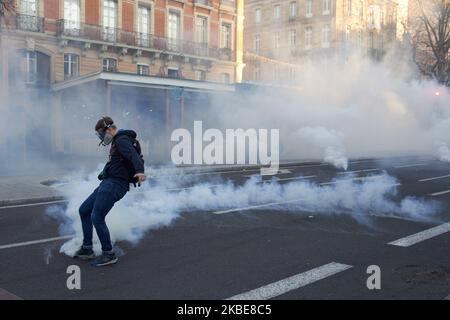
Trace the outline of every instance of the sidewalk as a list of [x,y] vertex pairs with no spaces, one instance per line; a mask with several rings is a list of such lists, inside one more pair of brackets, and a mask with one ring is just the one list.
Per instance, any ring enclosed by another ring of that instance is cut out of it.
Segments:
[[0,207],[33,203],[53,201],[61,200],[64,198],[54,188],[40,184],[42,181],[50,179],[48,176],[28,176],[26,177],[0,177]]

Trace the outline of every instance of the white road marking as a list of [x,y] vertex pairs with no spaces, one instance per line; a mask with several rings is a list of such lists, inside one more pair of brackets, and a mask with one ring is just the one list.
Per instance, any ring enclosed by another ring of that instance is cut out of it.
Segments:
[[406,237],[387,243],[395,246],[405,247],[409,247],[420,242],[427,240],[440,235],[446,233],[450,231],[450,223],[447,223],[440,225]]
[[450,189],[448,190],[446,190],[442,191],[429,194],[431,196],[439,196],[441,195],[450,193]]
[[[272,183],[282,181],[297,180],[301,180],[305,179],[314,178],[318,176],[312,175],[310,176],[303,176],[286,178],[282,178],[274,180],[258,181],[257,184],[268,183]],[[193,189],[198,186],[192,186],[190,187],[174,188],[166,189],[166,191],[181,191]],[[214,188],[222,186],[227,186],[227,184],[218,184],[214,185],[210,185],[207,187],[211,188]]]
[[273,298],[308,285],[352,268],[352,266],[333,262],[307,271],[284,279],[264,286],[247,292],[230,297],[226,300],[265,300]]
[[[217,171],[209,171],[207,172],[189,173],[185,175],[207,175],[212,174],[233,173],[241,173],[256,172],[261,170],[261,168],[257,168],[253,169],[241,169],[237,170]],[[288,170],[292,168],[303,168],[314,167],[329,166],[329,164],[327,163],[322,163],[320,164],[299,165],[291,166],[287,166],[283,168],[287,170]]]
[[257,183],[277,182],[282,181],[296,180],[300,180],[314,178],[318,176],[314,175],[311,175],[309,176],[300,176],[296,177],[282,178],[277,179],[272,181],[273,180],[261,181]]
[[450,300],[450,295],[449,295],[447,296],[442,300]]
[[446,175],[434,177],[426,178],[418,180],[420,182],[424,182],[440,179],[446,178],[450,177],[450,173],[449,175]]
[[343,175],[356,173],[369,172],[378,171],[383,170],[378,168],[374,168],[372,169],[365,169],[352,171],[338,172],[337,175]]
[[62,240],[70,239],[74,237],[74,235],[69,235],[67,236],[63,236],[50,238],[37,240],[22,242],[4,245],[0,245],[0,250],[5,249],[7,249],[19,247],[26,246],[51,242]]
[[406,165],[396,166],[394,167],[398,169],[402,168],[415,167],[420,166],[424,166],[428,164],[429,163],[422,163],[418,164],[412,164]]
[[0,209],[7,209],[16,208],[33,206],[44,205],[48,205],[61,203],[68,202],[67,200],[55,200],[57,201],[42,202],[25,204],[15,205],[4,206],[0,206]]
[[240,211],[244,211],[249,210],[256,209],[273,206],[296,202],[304,200],[305,199],[301,198],[299,199],[295,199],[277,202],[268,203],[264,204],[248,206],[247,207],[235,208],[224,210],[212,212],[214,214],[222,214]]

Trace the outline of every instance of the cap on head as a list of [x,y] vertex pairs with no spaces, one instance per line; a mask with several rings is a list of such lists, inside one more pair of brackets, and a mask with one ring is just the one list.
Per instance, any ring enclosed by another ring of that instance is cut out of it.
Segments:
[[110,127],[114,126],[114,122],[112,118],[108,116],[105,116],[98,120],[95,126],[95,131],[104,131]]

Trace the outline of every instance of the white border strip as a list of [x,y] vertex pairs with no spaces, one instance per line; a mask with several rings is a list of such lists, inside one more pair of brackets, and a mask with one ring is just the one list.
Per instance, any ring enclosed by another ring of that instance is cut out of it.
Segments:
[[406,237],[390,242],[387,244],[402,247],[409,247],[413,245],[432,238],[448,232],[450,231],[450,223],[447,223],[440,225]]
[[63,236],[50,238],[23,242],[10,244],[4,245],[0,245],[0,250],[4,249],[8,249],[13,248],[25,246],[44,243],[70,239],[74,237],[74,235],[69,235],[67,236]]
[[61,203],[68,202],[68,200],[57,200],[55,201],[42,202],[32,203],[22,204],[16,205],[0,206],[0,209],[7,209],[25,207],[35,206],[44,205],[58,204]]
[[352,268],[352,266],[333,262],[313,269],[312,269],[303,273],[298,274],[273,283],[267,285],[244,293],[233,296],[225,300],[265,300],[273,298],[305,286]]

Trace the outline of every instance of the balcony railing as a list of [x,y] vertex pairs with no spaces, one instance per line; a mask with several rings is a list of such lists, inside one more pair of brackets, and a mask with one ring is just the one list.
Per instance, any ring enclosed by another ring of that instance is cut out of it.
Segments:
[[235,7],[236,3],[236,1],[234,0],[222,0],[220,1],[221,5],[232,7]]
[[42,17],[33,16],[17,13],[15,16],[16,24],[16,28],[20,30],[28,31],[39,32],[43,33],[45,24],[44,23],[45,19]]
[[194,0],[194,3],[200,5],[209,7],[213,7],[213,3],[212,0]]
[[96,42],[103,42],[110,43],[114,45],[123,45],[169,52],[182,55],[189,55],[224,60],[233,61],[233,54],[230,50],[211,47],[207,44],[155,36],[151,34],[126,31],[121,29],[87,24],[65,20],[57,20],[57,35],[60,37],[67,37]]

